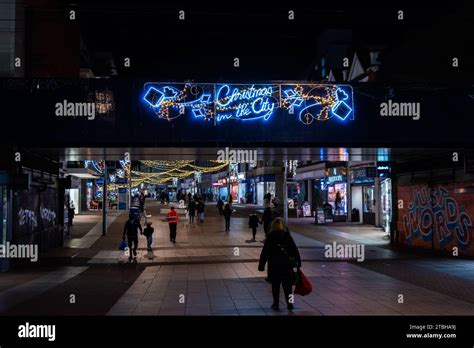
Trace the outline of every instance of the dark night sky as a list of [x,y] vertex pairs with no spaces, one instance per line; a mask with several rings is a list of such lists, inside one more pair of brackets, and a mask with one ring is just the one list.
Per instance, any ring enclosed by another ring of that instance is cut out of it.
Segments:
[[[422,81],[452,81],[472,79],[472,49],[474,42],[472,36],[473,16],[471,12],[461,8],[406,9],[404,22],[397,21],[395,8],[370,7],[348,8],[325,8],[292,7],[297,14],[294,23],[287,20],[288,8],[267,6],[241,8],[211,7],[195,8],[183,5],[164,5],[159,2],[132,1],[127,2],[79,1],[81,34],[88,49],[92,56],[105,52],[112,55],[119,64],[125,56],[132,58],[132,67],[128,69],[118,66],[119,76],[158,78],[162,80],[252,80],[319,79],[314,67],[318,57],[325,51],[330,56],[336,54],[334,47],[341,39],[338,35],[327,34],[323,42],[320,35],[328,30],[349,33],[350,38],[339,43],[350,47],[344,49],[351,59],[354,51],[367,61],[369,49],[381,47],[385,81],[417,80]],[[461,57],[460,69],[454,70],[450,67],[451,57]],[[179,8],[186,10],[186,22],[177,21]],[[232,66],[234,57],[240,57],[241,65],[238,70]],[[95,59],[92,64],[93,69],[99,72],[104,68]],[[333,47],[326,47],[325,42],[331,42]]]

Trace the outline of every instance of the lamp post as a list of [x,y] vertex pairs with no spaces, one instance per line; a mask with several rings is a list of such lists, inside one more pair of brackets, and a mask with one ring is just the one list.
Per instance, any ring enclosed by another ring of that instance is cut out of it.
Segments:
[[107,193],[108,177],[108,173],[107,164],[105,158],[105,154],[104,156],[104,161],[103,178],[104,176],[103,183],[103,200],[102,205],[103,211],[102,232],[102,236],[106,236],[107,230]]

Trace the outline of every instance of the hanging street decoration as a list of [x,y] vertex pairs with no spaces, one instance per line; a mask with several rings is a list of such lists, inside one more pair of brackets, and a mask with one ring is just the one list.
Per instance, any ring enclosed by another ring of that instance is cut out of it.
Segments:
[[347,119],[354,119],[352,100],[352,87],[348,85],[320,85],[316,87],[309,85],[282,85],[282,94],[281,105],[291,114],[296,114],[299,121],[305,124],[311,124],[314,120],[321,121],[326,121],[334,117],[344,121]]
[[157,171],[147,172],[131,171],[132,179],[131,183],[133,188],[144,183],[149,184],[162,184],[172,182],[174,180],[181,179],[192,176],[199,177],[204,173],[210,173],[219,171],[228,168],[229,163],[225,162],[209,161],[213,166],[199,166],[192,163],[195,161],[189,160],[160,161],[142,160],[141,163]]
[[189,83],[183,84],[176,83],[172,84],[146,82],[142,97],[144,104],[161,119],[171,121],[182,116],[204,121],[212,121],[215,125],[227,121],[253,121],[270,122],[272,118],[292,116],[296,120],[306,125],[310,125],[314,121],[325,121],[332,120],[342,122],[349,120],[354,120],[354,111],[353,90],[351,85],[319,84],[193,84]]

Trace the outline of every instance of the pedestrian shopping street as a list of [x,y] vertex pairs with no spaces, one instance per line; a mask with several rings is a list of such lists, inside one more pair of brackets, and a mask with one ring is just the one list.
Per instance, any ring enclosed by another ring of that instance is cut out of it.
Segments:
[[[163,221],[167,207],[155,201],[147,201],[148,220],[154,227],[153,255],[147,252],[145,237],[140,236],[137,262],[129,262],[125,252],[117,250],[128,214],[109,212],[107,236],[101,237],[102,218],[100,213],[90,213],[77,216],[71,232],[71,238],[64,247],[51,250],[40,257],[39,263],[3,274],[0,286],[0,312],[5,315],[335,315],[465,315],[474,313],[474,271],[471,260],[421,256],[415,252],[391,250],[382,230],[366,225],[348,224],[314,225],[314,219],[306,218],[290,219],[289,225],[303,261],[302,269],[313,283],[313,292],[305,297],[295,295],[295,310],[287,312],[281,292],[281,312],[271,310],[271,285],[264,280],[266,273],[257,271],[258,260],[263,244],[263,228],[259,226],[256,243],[251,241],[251,231],[248,227],[248,208],[235,205],[229,234],[224,232],[224,218],[218,215],[214,203],[207,203],[205,222],[190,226],[184,215],[180,215],[176,244],[170,243],[167,223]],[[365,261],[325,258],[325,245],[334,242],[340,244],[361,243],[365,245]]]

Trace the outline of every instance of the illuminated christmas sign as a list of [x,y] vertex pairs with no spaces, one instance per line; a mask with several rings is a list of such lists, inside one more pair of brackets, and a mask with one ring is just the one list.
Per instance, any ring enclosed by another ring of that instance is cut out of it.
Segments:
[[172,120],[186,114],[189,109],[195,117],[201,117],[206,120],[210,120],[214,117],[213,94],[213,85],[183,84],[168,85],[156,84],[147,84],[145,86],[145,92],[143,99],[161,119]]
[[243,85],[235,86],[224,84],[226,85],[216,85],[215,114],[217,121],[230,119],[249,120],[259,119],[268,120],[279,106],[279,90],[278,85]]
[[298,120],[305,124],[311,124],[314,120],[321,121],[325,121],[330,119],[336,117],[343,121],[347,119],[354,119],[352,87],[349,85],[281,85],[282,94],[281,105],[288,110],[289,113],[298,115]]
[[333,119],[341,122],[354,119],[353,91],[350,85],[281,84],[179,84],[145,83],[144,88],[143,100],[158,117],[169,121],[185,115],[193,118],[216,123],[229,120],[244,121],[256,120],[267,121],[274,117],[283,116],[292,116],[297,120],[307,125],[315,121],[327,121]]

